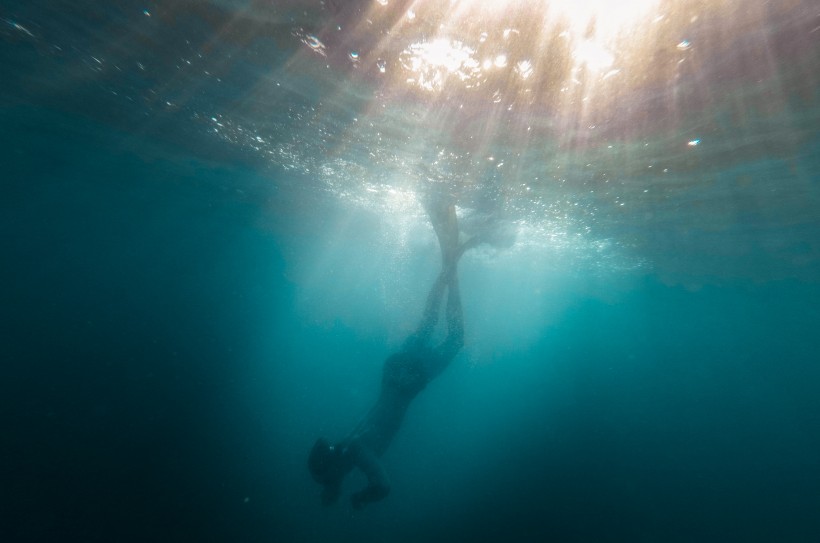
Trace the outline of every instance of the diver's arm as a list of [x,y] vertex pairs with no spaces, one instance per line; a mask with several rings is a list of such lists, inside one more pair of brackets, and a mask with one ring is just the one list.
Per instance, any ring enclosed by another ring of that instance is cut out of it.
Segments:
[[374,454],[366,447],[362,445],[354,445],[351,452],[354,464],[364,473],[368,481],[368,485],[363,489],[355,493],[351,497],[351,503],[355,509],[360,509],[366,504],[384,499],[390,493],[390,484],[385,470]]

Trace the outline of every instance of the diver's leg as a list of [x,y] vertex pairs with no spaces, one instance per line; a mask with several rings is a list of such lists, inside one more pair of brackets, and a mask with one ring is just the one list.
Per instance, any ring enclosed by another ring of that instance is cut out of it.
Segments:
[[460,254],[458,243],[458,224],[454,205],[442,199],[428,199],[426,207],[438,239],[442,255],[442,271],[432,286],[427,298],[422,318],[415,332],[405,341],[405,346],[424,344],[428,341],[438,321],[439,308],[445,288],[448,284],[451,276],[455,273],[455,264]]
[[453,196],[442,192],[437,192],[432,194],[428,194],[425,200],[424,205],[438,239],[442,256],[442,260],[445,265],[449,262],[453,261],[457,250],[459,233]]
[[463,312],[457,274],[454,268],[448,277],[448,296],[446,309],[447,327],[447,335],[443,342],[433,350],[435,355],[426,361],[426,371],[428,380],[431,380],[439,375],[462,348],[464,343],[464,333]]
[[446,213],[441,221],[437,225],[434,225],[438,238],[442,256],[442,264],[444,269],[454,266],[457,259],[457,254],[459,235],[457,217],[454,204],[446,207]]
[[423,345],[428,341],[434,330],[439,318],[439,308],[443,294],[448,282],[447,274],[443,270],[432,286],[427,298],[422,318],[415,332],[405,341],[405,348],[415,345]]

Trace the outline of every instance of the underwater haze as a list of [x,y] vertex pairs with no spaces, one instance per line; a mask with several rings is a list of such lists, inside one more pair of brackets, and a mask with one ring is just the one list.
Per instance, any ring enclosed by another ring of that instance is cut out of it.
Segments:
[[[817,542],[820,535],[820,8],[811,0],[587,0],[342,0],[0,1],[0,280],[0,421],[0,541],[539,542]],[[317,437],[340,440],[352,429],[378,396],[383,363],[414,329],[441,265],[438,242],[421,203],[433,192],[453,197],[465,235],[487,223],[503,225],[505,239],[467,252],[458,266],[465,325],[465,348],[415,400],[382,462],[393,484],[387,499],[353,511],[347,497],[366,481],[359,473],[347,480],[339,503],[325,508],[306,464]]]

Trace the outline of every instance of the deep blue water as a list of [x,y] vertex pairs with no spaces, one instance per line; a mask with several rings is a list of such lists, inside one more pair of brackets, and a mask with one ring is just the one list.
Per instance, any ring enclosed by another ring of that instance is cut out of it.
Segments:
[[[674,180],[645,173],[639,150],[646,134],[612,137],[626,149],[610,159],[604,144],[559,150],[555,164],[525,158],[510,175],[491,173],[480,179],[509,189],[508,217],[520,228],[515,248],[467,253],[460,267],[467,345],[444,374],[419,395],[384,460],[394,487],[388,499],[356,513],[343,503],[324,509],[305,465],[308,450],[319,435],[339,439],[355,424],[377,395],[382,362],[413,328],[438,265],[436,241],[422,214],[401,196],[416,189],[400,181],[376,182],[396,174],[409,145],[425,157],[435,156],[402,118],[381,122],[360,89],[343,96],[298,55],[304,36],[277,18],[239,45],[225,28],[249,27],[223,3],[165,15],[166,29],[122,34],[164,8],[118,2],[97,11],[85,3],[1,4],[0,156],[2,160],[0,364],[0,541],[641,541],[816,541],[820,532],[820,334],[820,139],[816,75],[782,96],[784,110],[772,116],[715,105],[729,117],[727,132],[753,126],[702,159],[666,157],[665,138],[648,161],[668,168]],[[190,49],[207,48],[229,85],[196,87],[171,60],[188,36]],[[814,30],[791,65],[769,74],[764,90],[795,79],[819,54]],[[508,187],[558,163],[570,171],[560,186],[532,184],[532,197]],[[806,31],[820,24],[807,3],[796,2],[770,29],[777,37],[792,30],[802,12]],[[748,81],[703,78],[707,88],[749,98]],[[710,114],[692,105],[690,118],[660,131],[706,126]],[[520,144],[511,136],[488,149],[508,161]],[[424,112],[425,101],[392,96],[397,111]],[[357,131],[367,118],[382,128],[378,138]],[[460,175],[458,156],[435,173]],[[469,186],[463,188],[465,210],[480,200]],[[148,82],[133,58],[156,66]],[[94,48],[121,39],[106,59]],[[340,77],[368,89],[342,68],[330,67]],[[120,62],[125,76],[96,67]],[[583,169],[587,161],[603,161],[594,174]],[[289,89],[280,96],[266,86],[278,83]],[[347,493],[364,481],[352,476]],[[756,69],[739,63],[740,76]]]

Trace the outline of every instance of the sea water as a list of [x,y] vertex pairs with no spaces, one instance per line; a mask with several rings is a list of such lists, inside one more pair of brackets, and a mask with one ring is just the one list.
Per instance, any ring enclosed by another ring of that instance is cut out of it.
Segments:
[[[687,23],[687,34],[671,36],[670,52],[699,67],[661,84],[637,84],[612,111],[603,137],[546,109],[506,120],[495,93],[430,97],[453,89],[399,89],[376,78],[413,66],[408,57],[372,58],[371,76],[361,76],[368,50],[345,49],[310,27],[337,20],[317,3],[285,2],[271,12],[244,2],[185,3],[6,2],[0,5],[0,151],[2,158],[2,417],[0,537],[5,541],[814,541],[820,531],[820,369],[817,356],[820,291],[820,163],[817,11],[806,1],[767,11],[758,5],[721,35],[719,24]],[[389,498],[354,512],[346,499],[365,479],[349,477],[340,504],[324,509],[305,462],[315,438],[342,439],[378,395],[382,362],[414,328],[439,265],[437,243],[419,201],[432,182],[454,188],[465,224],[476,208],[489,209],[515,228],[517,242],[507,249],[484,246],[465,254],[459,266],[466,332],[465,347],[444,373],[417,398],[383,461],[393,484]],[[643,115],[678,99],[676,118],[670,110],[638,127]],[[481,35],[449,52],[480,51]],[[480,69],[461,59],[464,78],[480,78]],[[436,114],[465,123],[456,130],[436,122]],[[453,113],[464,96],[468,114]],[[520,77],[541,65],[519,65]],[[519,95],[502,106],[523,107]]]

